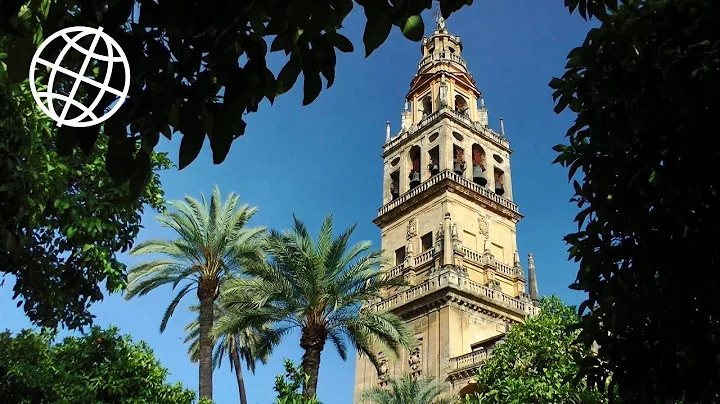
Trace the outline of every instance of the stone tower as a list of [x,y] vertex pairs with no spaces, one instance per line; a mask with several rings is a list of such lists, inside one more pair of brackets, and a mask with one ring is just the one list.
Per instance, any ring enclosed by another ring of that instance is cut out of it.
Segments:
[[463,46],[459,37],[448,33],[443,18],[439,18],[434,33],[422,41],[422,57],[406,98],[399,134],[392,136],[388,121],[383,149],[384,169],[383,203],[374,222],[381,230],[381,246],[393,264],[385,270],[388,277],[404,276],[411,286],[396,290],[387,290],[383,300],[372,302],[371,309],[381,311],[390,310],[408,321],[416,334],[418,348],[397,358],[378,350],[380,368],[376,369],[366,357],[357,357],[355,381],[355,403],[364,389],[385,384],[388,379],[408,374],[430,376],[446,380],[457,393],[464,393],[472,390],[476,371],[492,351],[492,347],[514,323],[523,322],[526,316],[536,313],[539,299],[533,257],[529,254],[527,278],[520,262],[516,238],[516,225],[522,217],[513,198],[510,158],[511,150],[500,118],[499,132],[490,128],[487,108],[462,55]]

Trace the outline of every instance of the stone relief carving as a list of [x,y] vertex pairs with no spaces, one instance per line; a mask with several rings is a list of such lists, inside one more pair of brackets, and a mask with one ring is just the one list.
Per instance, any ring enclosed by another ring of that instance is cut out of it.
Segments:
[[386,358],[382,357],[380,360],[380,365],[378,369],[378,378],[382,381],[386,381],[388,378],[389,368],[388,363]]
[[417,220],[414,218],[409,220],[407,227],[407,237],[406,235],[407,240],[409,240],[417,235]]
[[421,366],[421,350],[419,346],[418,346],[410,353],[408,361],[409,366],[411,370],[411,371],[416,372],[420,370]]
[[502,290],[500,283],[497,279],[494,279],[489,281],[489,288],[493,290],[501,292]]
[[483,235],[487,239],[489,236],[489,223],[487,217],[483,213],[478,219],[479,229],[479,233]]

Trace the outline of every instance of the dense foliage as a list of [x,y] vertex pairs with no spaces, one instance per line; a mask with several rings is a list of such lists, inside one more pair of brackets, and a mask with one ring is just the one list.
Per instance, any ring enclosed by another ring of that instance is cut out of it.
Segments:
[[302,393],[310,377],[303,373],[301,365],[296,367],[292,361],[285,359],[285,375],[277,375],[274,389],[278,395],[274,404],[321,404],[314,396],[310,397],[305,397]]
[[[33,53],[42,40],[62,28],[73,26],[101,27],[118,42],[128,57],[132,73],[129,98],[118,113],[105,123],[105,130],[118,146],[109,150],[108,169],[118,181],[133,180],[124,168],[141,166],[128,152],[127,144],[140,140],[151,149],[156,145],[161,134],[169,138],[173,132],[183,133],[178,160],[181,169],[197,158],[205,139],[209,139],[215,164],[224,160],[233,141],[246,132],[243,112],[256,112],[264,98],[272,103],[276,95],[283,94],[292,88],[302,72],[305,105],[315,101],[322,89],[322,75],[329,89],[335,80],[336,51],[352,52],[354,47],[350,40],[341,34],[343,21],[354,8],[353,0],[330,0],[323,2],[302,0],[258,1],[251,2],[219,0],[209,3],[197,0],[9,0],[3,2],[0,11],[0,33],[9,37],[10,46],[8,66],[12,76],[19,79],[26,77]],[[420,13],[432,7],[432,0],[392,3],[363,0],[355,0],[363,8],[367,21],[363,37],[365,52],[368,56],[386,40],[394,25],[410,40],[419,41],[425,31]],[[82,143],[94,144],[98,127],[87,130],[63,130],[64,142],[71,146]],[[266,67],[267,52],[284,52],[289,59],[277,76]],[[473,0],[440,0],[440,8],[445,18]],[[109,85],[122,89],[123,73],[116,68]],[[95,110],[98,114],[114,100],[106,96]],[[104,78],[106,67],[99,67],[98,73]],[[81,59],[62,62],[80,65]],[[47,52],[58,52],[57,48],[50,47]],[[86,96],[95,97],[91,90]]]
[[362,393],[363,402],[370,404],[453,404],[457,402],[457,399],[449,394],[449,385],[443,380],[425,377],[417,377],[410,375],[405,375],[399,379],[389,379],[387,387],[375,387],[367,390]]
[[569,331],[571,327],[576,326],[580,320],[575,307],[566,306],[556,296],[542,298],[540,314],[527,318],[526,323],[513,326],[501,342],[496,345],[490,358],[480,369],[477,383],[479,391],[473,396],[468,396],[466,403],[471,404],[530,403],[540,404],[571,403],[581,404],[604,403],[602,393],[589,390],[584,382],[576,384],[571,380],[578,372],[577,358],[587,358],[591,352],[576,340],[578,333]]
[[389,312],[377,312],[364,304],[380,296],[385,289],[406,284],[402,277],[389,278],[382,275],[380,265],[385,262],[381,251],[372,251],[370,241],[361,241],[354,245],[348,244],[355,228],[354,225],[334,239],[332,217],[328,214],[321,225],[317,240],[313,239],[304,223],[294,217],[294,227],[286,232],[270,231],[266,239],[265,247],[271,259],[249,264],[244,270],[249,277],[229,280],[224,302],[230,314],[218,320],[218,331],[229,333],[241,330],[257,322],[261,324],[272,323],[278,335],[285,335],[289,329],[299,328],[301,333],[300,346],[304,352],[301,365],[304,373],[309,377],[303,392],[307,398],[315,395],[322,352],[327,342],[331,343],[342,359],[346,360],[349,343],[379,368],[376,348],[396,354],[402,349],[414,346],[415,342],[411,330],[401,318]]
[[[174,208],[158,218],[162,226],[173,230],[178,237],[172,240],[152,239],[141,242],[130,253],[134,256],[158,255],[162,257],[140,263],[129,270],[126,299],[144,295],[162,286],[184,284],[170,303],[160,323],[160,331],[164,332],[166,325],[181,300],[194,290],[198,300],[197,359],[199,363],[199,383],[200,397],[212,398],[213,350],[215,339],[212,334],[215,317],[214,307],[223,283],[242,272],[245,266],[264,260],[261,239],[265,229],[247,227],[248,222],[258,209],[240,204],[240,197],[232,191],[223,202],[219,188],[215,186],[209,202],[203,194],[200,200],[186,195],[184,201],[174,201],[169,204]],[[235,335],[246,331],[247,327],[235,330]]]
[[[160,210],[164,200],[157,172],[145,177],[138,184],[140,197],[130,197],[130,185],[119,186],[112,181],[106,170],[107,137],[101,135],[96,143],[83,151],[78,150],[64,157],[59,156],[55,124],[38,109],[30,92],[28,81],[17,84],[9,83],[4,66],[0,61],[0,199],[0,274],[14,276],[14,297],[19,299],[18,304],[35,324],[52,327],[62,324],[71,328],[88,324],[93,320],[88,307],[103,298],[102,283],[106,282],[107,291],[114,292],[124,287],[125,265],[118,261],[117,254],[130,248],[140,228],[141,216],[145,204]],[[168,169],[171,165],[166,155],[149,152],[146,163],[151,170]]]
[[[603,24],[591,30],[583,44],[569,53],[566,74],[551,81],[558,112],[568,108],[578,116],[568,132],[568,144],[556,146],[559,155],[556,161],[569,168],[571,181],[577,172],[574,199],[581,211],[576,218],[578,232],[566,236],[571,257],[581,265],[573,288],[589,293],[579,309],[583,316],[581,338],[589,347],[594,341],[600,345],[597,360],[585,360],[581,366],[592,382],[603,386],[608,377],[619,387],[622,397],[631,402],[666,402],[685,398],[688,403],[720,401],[720,246],[717,242],[717,225],[720,221],[719,179],[720,163],[718,148],[706,145],[703,134],[719,133],[720,98],[716,95],[720,82],[720,2],[713,0],[635,0],[607,14],[597,13]],[[617,6],[617,1],[605,1],[606,5]]]
[[85,336],[65,338],[61,343],[54,344],[55,333],[49,332],[37,332],[25,330],[13,336],[9,331],[0,334],[0,402],[22,404],[40,404],[64,402],[79,403],[113,403],[144,404],[148,403],[169,404],[192,404],[196,393],[183,387],[180,383],[170,385],[167,381],[168,371],[164,369],[144,342],[134,343],[128,335],[122,336],[114,326],[106,330],[94,327]]

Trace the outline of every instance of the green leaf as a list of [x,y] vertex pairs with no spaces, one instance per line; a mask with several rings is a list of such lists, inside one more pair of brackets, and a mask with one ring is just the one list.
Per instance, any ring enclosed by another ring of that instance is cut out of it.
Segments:
[[299,57],[293,54],[289,60],[281,70],[277,77],[276,88],[277,88],[276,93],[278,95],[283,94],[290,90],[294,85],[302,69],[302,65]]
[[365,27],[363,37],[365,48],[366,57],[368,57],[381,45],[385,42],[392,28],[392,22],[389,16],[383,13],[379,13],[377,14],[371,14],[367,16],[368,18]]
[[190,164],[197,158],[205,140],[205,134],[199,126],[191,129],[191,131],[185,130],[183,132],[183,137],[181,141],[179,155],[179,169],[182,170]]
[[342,35],[337,33],[327,33],[326,36],[328,41],[336,48],[342,52],[347,53],[353,52],[354,48],[353,44],[349,39]]
[[407,38],[414,41],[419,41],[423,38],[425,29],[423,20],[420,15],[414,15],[407,19],[402,30],[403,35]]
[[305,106],[310,104],[317,98],[320,93],[322,86],[320,75],[318,73],[310,74],[304,73],[304,92],[303,105]]

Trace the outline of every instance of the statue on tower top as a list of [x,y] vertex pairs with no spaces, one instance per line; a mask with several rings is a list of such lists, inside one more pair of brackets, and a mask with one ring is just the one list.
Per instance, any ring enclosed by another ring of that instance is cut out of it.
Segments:
[[441,31],[446,29],[445,20],[439,12],[438,11],[436,20],[437,24],[437,30],[439,30]]
[[434,13],[436,21],[436,31],[442,31],[446,29],[445,23],[445,19],[442,16],[441,11],[440,13],[439,1],[435,1],[435,6],[434,4],[435,11]]

